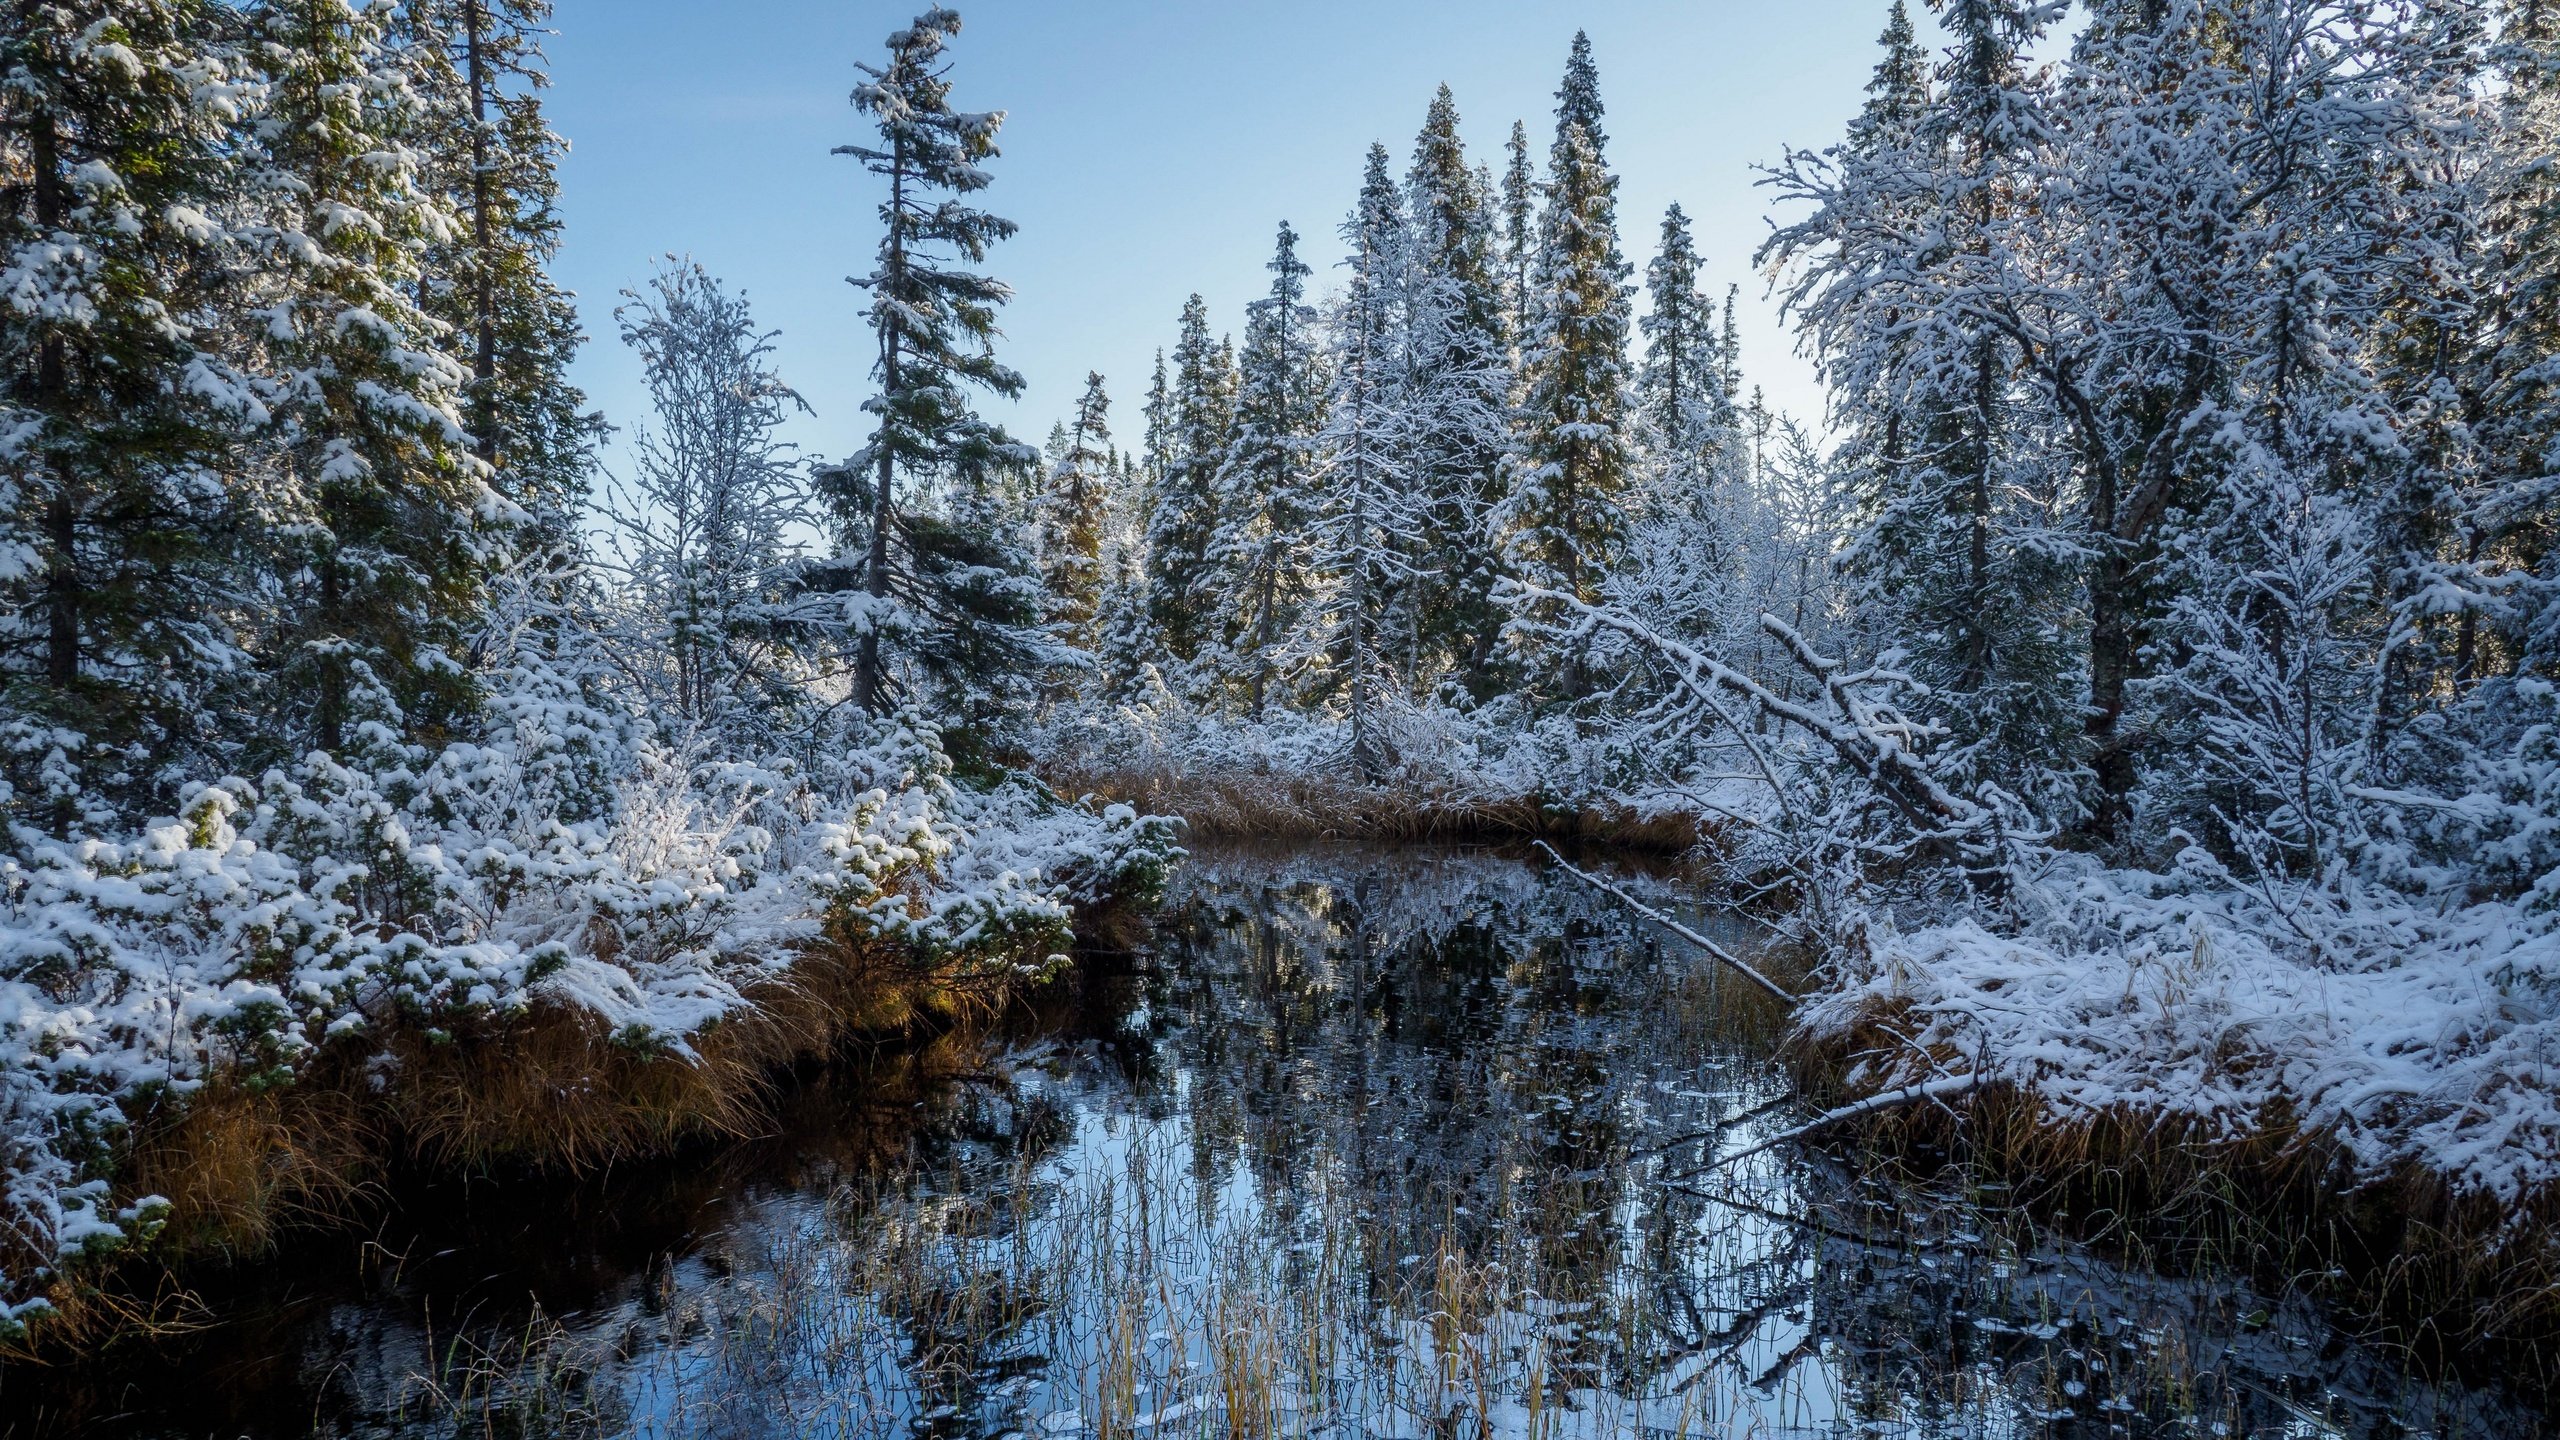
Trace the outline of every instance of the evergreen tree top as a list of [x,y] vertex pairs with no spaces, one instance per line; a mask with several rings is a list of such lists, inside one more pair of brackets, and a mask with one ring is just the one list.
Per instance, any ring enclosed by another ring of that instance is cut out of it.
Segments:
[[1530,158],[1530,145],[1525,122],[1515,119],[1507,142],[1508,162],[1501,186],[1503,239],[1510,263],[1516,266],[1525,265],[1534,239],[1535,180]]
[[1919,43],[1905,0],[1893,0],[1887,24],[1878,41],[1883,53],[1866,88],[1869,97],[1855,126],[1859,132],[1881,127],[1905,128],[1923,113],[1929,100],[1929,55]]
[[1107,420],[1109,403],[1104,377],[1099,371],[1089,371],[1085,390],[1078,400],[1073,428],[1080,441],[1079,449],[1084,441],[1108,450],[1109,434]]
[[1586,32],[1578,30],[1573,41],[1564,77],[1556,95],[1559,144],[1568,128],[1578,128],[1587,136],[1591,148],[1596,154],[1605,150],[1606,136],[1601,123],[1604,111],[1599,92],[1597,74]]
[[1659,324],[1685,324],[1692,311],[1712,318],[1715,307],[1696,289],[1700,264],[1688,218],[1678,202],[1670,203],[1663,217],[1657,254],[1647,271],[1647,284],[1653,298],[1655,317],[1648,320],[1646,328],[1651,333]]
[[2039,123],[2017,93],[2025,78],[2019,57],[2044,34],[2060,9],[2049,0],[1933,0],[1955,42],[1939,68],[1946,108],[1942,123],[1959,124],[1975,148],[1995,150],[2023,139]]
[[[850,97],[857,110],[876,119],[882,146],[844,145],[833,152],[852,156],[891,181],[964,195],[985,188],[992,178],[981,162],[998,155],[995,138],[1005,118],[1005,111],[961,112],[949,107],[949,65],[942,60],[944,49],[961,26],[957,13],[937,7],[888,37],[889,59],[885,65],[856,64],[869,79],[855,86]],[[917,239],[950,243],[971,262],[983,261],[988,244],[1014,234],[1014,223],[966,206],[942,202],[928,207],[910,195],[903,205],[895,194],[883,207],[893,232],[904,232]]]
[[1468,164],[1459,130],[1459,118],[1451,89],[1441,85],[1418,135],[1409,177],[1411,217],[1416,233],[1417,263],[1436,274],[1456,279],[1474,291],[1489,287],[1491,258],[1488,251],[1492,228],[1488,195],[1477,171]]
[[872,320],[884,338],[884,359],[893,350],[904,352],[895,380],[901,392],[888,405],[898,422],[882,435],[889,448],[922,454],[931,447],[919,432],[959,425],[961,410],[948,383],[959,379],[1007,396],[1020,394],[1023,378],[994,359],[995,312],[1012,294],[1003,282],[963,267],[984,262],[990,245],[1016,233],[1015,223],[952,199],[985,188],[991,177],[980,162],[993,157],[1004,111],[962,112],[951,110],[945,47],[961,26],[956,13],[938,6],[888,37],[885,65],[857,64],[868,79],[852,90],[852,104],[876,122],[881,144],[836,146],[891,183],[879,211],[884,227],[875,271],[852,282],[873,292]]
[[986,187],[992,177],[977,163],[996,154],[994,139],[1005,118],[1005,111],[961,112],[949,108],[949,66],[941,61],[944,50],[961,28],[960,16],[947,8],[936,7],[886,38],[889,60],[884,66],[856,63],[869,79],[855,86],[850,97],[858,110],[877,117],[888,150],[846,145],[835,152],[857,156],[876,169],[893,162],[911,167],[934,185],[963,194]]
[[1389,152],[1382,142],[1373,142],[1367,153],[1363,179],[1355,210],[1355,227],[1360,234],[1373,238],[1391,235],[1401,230],[1403,222],[1401,199],[1391,174]]
[[1312,274],[1312,269],[1299,258],[1296,252],[1298,236],[1289,222],[1284,219],[1278,224],[1274,257],[1265,267],[1276,276],[1271,298],[1253,303],[1256,307],[1268,306],[1276,302],[1294,304],[1303,293],[1304,280]]
[[1194,382],[1210,362],[1211,346],[1205,298],[1198,292],[1193,292],[1187,298],[1180,316],[1178,337],[1174,351],[1176,393]]
[[1152,375],[1146,399],[1141,409],[1144,425],[1142,444],[1145,468],[1151,480],[1161,481],[1166,464],[1172,421],[1172,405],[1166,352],[1160,346],[1155,353]]

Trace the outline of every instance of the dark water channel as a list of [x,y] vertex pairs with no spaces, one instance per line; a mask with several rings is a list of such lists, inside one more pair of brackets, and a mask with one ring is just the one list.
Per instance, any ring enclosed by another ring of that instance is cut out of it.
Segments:
[[312,1241],[200,1288],[199,1327],[77,1368],[0,1372],[0,1436],[875,1435],[1083,1440],[1246,1434],[1470,1440],[1480,1436],[2493,1436],[2541,1434],[2537,1418],[2490,1394],[2414,1381],[2392,1359],[2225,1274],[2165,1274],[2042,1237],[1983,1187],[1892,1178],[1855,1157],[1784,1147],[1717,1164],[1791,1122],[1770,1008],[1569,880],[1482,852],[1303,850],[1209,853],[1186,869],[1150,949],[1092,972],[998,1030],[847,1068],[795,1098],[773,1137],[569,1185],[506,1181],[402,1191],[369,1241]]

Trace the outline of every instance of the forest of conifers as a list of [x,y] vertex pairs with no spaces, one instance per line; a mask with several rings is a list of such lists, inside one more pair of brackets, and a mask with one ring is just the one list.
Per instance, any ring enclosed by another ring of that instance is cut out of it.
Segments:
[[[958,15],[926,11],[852,76],[844,176],[880,201],[849,307],[878,342],[868,391],[803,399],[741,294],[689,259],[633,282],[594,337],[549,271],[561,238],[538,0],[8,0],[0,75],[0,1315],[33,1321],[119,1248],[249,1245],[365,1168],[319,1135],[454,1159],[609,1159],[733,1118],[757,1075],[839,1034],[1039,981],[1086,917],[1145,898],[1174,857],[1174,813],[1205,831],[1573,831],[1683,849],[1793,964],[1800,1035],[1840,1052],[1843,1099],[2001,1087],[2059,1126],[2133,1113],[2226,1138],[2280,1124],[2347,1186],[2422,1176],[2448,1216],[2548,1214],[2560,1162],[2560,301],[2560,5],[2525,0],[1931,0],[1938,45],[1893,0],[1859,116],[1819,149],[1767,157],[1771,236],[1734,280],[1769,286],[1826,389],[1823,415],[1772,413],[1683,212],[1619,214],[1601,60],[1576,36],[1548,114],[1471,156],[1451,89],[1420,97],[1413,144],[1342,159],[1339,268],[1318,274],[1278,216],[1265,296],[1234,317],[1186,306],[1151,376],[1092,376],[1042,443],[981,413],[1024,387],[1004,355],[1002,96],[974,94]],[[652,401],[605,472],[606,423],[567,378],[583,344],[628,346]],[[807,459],[781,437],[809,401],[864,415],[858,452]],[[2550,1231],[2485,1225],[2476,1243],[2550,1250]]]

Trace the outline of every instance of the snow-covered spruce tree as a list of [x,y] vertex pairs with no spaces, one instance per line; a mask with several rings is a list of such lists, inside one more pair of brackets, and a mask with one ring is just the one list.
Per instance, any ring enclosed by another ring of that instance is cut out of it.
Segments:
[[1172,658],[1188,664],[1216,645],[1225,600],[1209,550],[1220,529],[1218,476],[1231,442],[1236,388],[1231,350],[1222,342],[1212,342],[1205,301],[1196,292],[1184,303],[1169,381],[1160,405],[1151,394],[1149,444],[1152,467],[1147,538],[1149,588],[1158,628]]
[[[1837,162],[1849,167],[1881,165],[1916,146],[1916,128],[1932,102],[1933,57],[1920,44],[1905,0],[1892,0],[1886,28],[1878,38],[1881,54],[1865,88],[1867,98],[1835,154]],[[1903,434],[1908,417],[1900,405],[1881,405],[1869,424],[1843,426],[1834,456],[1866,518],[1872,518],[1900,496],[1904,467],[1917,437]],[[1863,363],[1877,373],[1900,373],[1912,349],[1909,335],[1893,334],[1870,340]],[[1726,307],[1726,334],[1734,334],[1733,296],[1729,291]],[[1880,634],[1884,627],[1880,617],[1869,633]],[[1885,203],[1880,197],[1870,197],[1871,207]],[[1897,202],[1907,207],[1915,203],[1905,196]],[[1856,538],[1854,526],[1843,542]]]
[[[1160,667],[1167,657],[1163,640],[1154,623],[1154,610],[1148,587],[1143,524],[1132,514],[1116,518],[1106,537],[1103,554],[1104,583],[1097,602],[1095,663],[1097,694],[1109,704],[1141,703],[1151,698],[1160,681]],[[1135,489],[1136,470],[1124,470],[1123,495]]]
[[[1514,574],[1539,588],[1587,600],[1595,598],[1621,538],[1620,494],[1630,477],[1627,354],[1631,290],[1616,231],[1616,179],[1605,166],[1601,100],[1587,36],[1577,33],[1558,97],[1556,134],[1550,152],[1523,346],[1525,386],[1513,480],[1495,520]],[[1539,688],[1566,699],[1579,698],[1589,681],[1578,655],[1544,656]]]
[[1686,213],[1675,203],[1665,212],[1659,250],[1647,270],[1649,309],[1639,324],[1647,342],[1637,384],[1651,466],[1657,475],[1685,475],[1691,484],[1711,487],[1729,461],[1737,415],[1718,307],[1699,287],[1700,262]]
[[1294,631],[1310,585],[1301,547],[1311,511],[1309,485],[1316,435],[1324,419],[1325,384],[1316,311],[1305,299],[1310,268],[1296,255],[1297,234],[1285,221],[1277,232],[1269,294],[1249,306],[1245,340],[1240,354],[1235,428],[1227,456],[1218,476],[1218,531],[1209,558],[1221,571],[1220,589],[1231,601],[1223,645],[1231,685],[1241,690],[1246,711],[1258,716],[1264,712],[1283,644]]
[[[2065,426],[2083,477],[2089,623],[2089,751],[2097,782],[2091,830],[2131,845],[2175,843],[2164,827],[2208,792],[2180,727],[2137,703],[2157,666],[2178,664],[2214,567],[2186,529],[2227,530],[2226,510],[2272,488],[2301,497],[2296,519],[2377,527],[2348,541],[2383,572],[2356,593],[2400,607],[2392,642],[2378,654],[2367,745],[2378,747],[2447,681],[2460,641],[2454,606],[2467,545],[2454,528],[2475,453],[2455,359],[2476,308],[2456,235],[2472,225],[2464,134],[2473,122],[2474,28],[2463,8],[2319,7],[2358,34],[2359,63],[2346,75],[2301,8],[2246,0],[2194,0],[2177,6],[2101,6],[2079,38],[2053,109],[2070,202],[2023,255],[2035,263],[2026,280],[2071,302],[2013,308],[2022,353]],[[2331,628],[2344,635],[2364,628],[2350,616]],[[2288,475],[2310,465],[2328,479]]]
[[2555,496],[2547,477],[2560,472],[2560,169],[2549,158],[2560,153],[2560,7],[2545,0],[2504,0],[2492,54],[2503,86],[2490,126],[2491,145],[2479,290],[2484,309],[2471,370],[2478,399],[2470,406],[2483,474],[2482,490],[2461,518],[2461,562],[2445,567],[2469,601],[2460,610],[2450,667],[2458,688],[2503,671],[2560,671],[2560,547],[2553,546]]
[[1528,332],[1530,283],[1537,249],[1536,209],[1537,191],[1528,133],[1524,121],[1514,120],[1506,145],[1506,164],[1500,192],[1501,264],[1506,321],[1505,330],[1516,385],[1521,364],[1521,346]]
[[929,711],[955,727],[944,741],[956,758],[974,761],[1014,748],[1040,697],[1043,678],[1090,662],[1085,652],[1061,641],[1052,624],[1022,489],[1036,462],[1036,451],[1012,444],[990,427],[983,443],[953,453],[949,478],[930,502],[901,516],[915,582],[907,600],[922,623],[908,646],[916,693]]
[[2221,468],[2210,511],[2175,540],[2169,556],[2181,579],[2161,629],[2176,635],[2175,660],[2144,687],[2161,713],[2164,736],[2179,752],[2180,774],[2147,797],[2159,822],[2173,823],[2256,875],[2320,874],[2345,858],[2361,806],[2353,792],[2367,782],[2367,738],[2374,677],[2389,610],[2374,602],[2373,521],[2349,496],[2322,492],[2315,470],[2289,463],[2284,447],[2251,444]]
[[1169,463],[1172,429],[1172,409],[1167,357],[1160,347],[1156,352],[1147,395],[1140,411],[1143,425],[1139,463],[1145,494],[1150,497],[1161,483]]
[[1512,381],[1496,246],[1494,200],[1466,161],[1453,96],[1444,84],[1429,107],[1407,179],[1404,283],[1408,365],[1405,398],[1409,485],[1420,508],[1421,548],[1415,559],[1419,582],[1407,588],[1398,607],[1406,687],[1420,694],[1435,673],[1448,669],[1480,699],[1494,693],[1496,648],[1507,616],[1491,597],[1501,562],[1489,519],[1501,499],[1510,440],[1509,405]]
[[454,645],[520,515],[489,490],[457,407],[468,372],[446,352],[447,329],[415,302],[428,247],[453,237],[454,217],[428,187],[410,140],[421,120],[418,100],[386,39],[391,10],[342,0],[266,0],[251,10],[249,58],[264,72],[263,104],[251,129],[249,196],[255,218],[242,232],[264,261],[251,331],[274,413],[272,499],[256,522],[273,545],[275,634],[266,644],[285,745],[338,752],[357,740],[376,745],[387,733],[431,734],[469,710],[470,683]]
[[1756,606],[1766,598],[1745,577],[1770,556],[1794,550],[1794,539],[1761,504],[1755,485],[1761,476],[1728,386],[1734,368],[1719,330],[1720,310],[1699,288],[1699,264],[1685,213],[1675,203],[1665,216],[1660,249],[1647,271],[1650,308],[1640,324],[1649,339],[1637,383],[1639,462],[1624,556],[1603,583],[1612,602],[1644,616],[1662,633],[1708,646],[1710,653],[1759,656],[1765,649]]
[[1387,624],[1395,594],[1415,580],[1422,519],[1406,468],[1413,449],[1405,427],[1403,331],[1399,297],[1404,238],[1400,199],[1383,145],[1372,145],[1359,202],[1342,227],[1349,279],[1332,321],[1332,388],[1325,427],[1319,439],[1318,511],[1306,534],[1310,564],[1322,588],[1309,608],[1311,649],[1321,662],[1320,686],[1334,697],[1350,725],[1350,763],[1360,778],[1375,782],[1394,759],[1379,728],[1382,693],[1388,686]]
[[490,466],[493,488],[537,518],[541,544],[575,546],[574,515],[588,487],[594,448],[605,427],[566,374],[583,337],[573,298],[550,278],[549,266],[561,240],[556,164],[566,145],[548,126],[539,93],[550,83],[540,45],[550,0],[405,0],[395,35],[422,107],[414,143],[422,158],[422,181],[456,217],[451,235],[431,242],[422,258],[421,308],[450,327],[449,349],[471,369],[462,409],[474,452]]
[[248,485],[224,483],[241,472],[244,441],[268,418],[264,403],[236,369],[216,312],[240,305],[230,223],[236,209],[236,12],[196,0],[80,0],[12,6],[0,38],[0,470],[0,666],[5,666],[8,774],[22,818],[51,829],[116,817],[79,815],[75,767],[113,808],[137,815],[172,805],[177,781],[197,768],[232,764],[227,748],[255,688],[238,626],[261,606],[254,566],[238,545],[238,522],[256,507]]
[[1113,493],[1114,455],[1108,421],[1109,402],[1102,374],[1090,371],[1071,423],[1061,427],[1057,436],[1058,452],[1047,474],[1036,517],[1035,547],[1050,605],[1050,617],[1067,643],[1088,651],[1094,645],[1097,608],[1105,579],[1103,557],[1106,524]]
[[1738,319],[1738,284],[1729,284],[1722,309],[1721,336],[1721,349],[1726,365],[1723,389],[1728,397],[1739,397],[1742,381]]
[[623,342],[639,355],[655,423],[635,428],[631,479],[610,491],[601,510],[629,621],[612,629],[620,669],[662,731],[678,739],[699,737],[727,757],[771,754],[778,728],[814,697],[807,691],[806,663],[793,653],[808,642],[810,598],[798,593],[799,560],[791,533],[815,520],[793,448],[779,439],[779,429],[803,403],[772,368],[775,333],[757,329],[745,297],[728,291],[698,264],[670,259],[642,288],[626,291],[615,313]]
[[2419,327],[2392,351],[2441,422],[2431,427],[2429,458],[2443,455],[2444,534],[2405,568],[2411,581],[2394,600],[2393,689],[2383,764],[2388,792],[2460,797],[2459,802],[2376,806],[2365,822],[2395,843],[2376,851],[2405,855],[2414,875],[2452,875],[2483,893],[2541,897],[2560,862],[2560,839],[2547,819],[2560,807],[2560,557],[2560,490],[2551,480],[2560,470],[2560,171],[2550,160],[2560,149],[2560,8],[2539,0],[2503,0],[2488,57],[2495,101],[2480,118],[2485,141],[2468,323]]
[[1872,515],[1849,554],[1883,647],[1906,650],[1911,673],[1932,692],[1956,738],[1943,759],[1965,783],[2024,784],[2031,804],[2055,820],[2077,819],[2083,800],[2079,543],[2068,512],[2073,462],[2050,409],[2034,405],[2014,324],[2019,232],[2037,213],[2019,201],[2046,140],[2043,79],[2022,69],[2020,51],[2042,33],[2047,7],[2004,0],[1947,0],[1944,21],[1955,39],[1925,104],[1909,91],[1906,26],[1890,27],[1877,86],[1849,144],[1823,157],[1795,154],[1778,173],[1782,191],[1815,204],[1815,213],[1773,236],[1761,256],[1795,269],[1786,303],[1817,347],[1837,413],[1872,469]]
[[[936,6],[888,37],[885,63],[859,66],[866,78],[851,92],[855,108],[877,122],[878,144],[838,147],[886,183],[879,214],[883,230],[873,271],[854,281],[872,296],[867,316],[879,350],[873,373],[880,389],[864,406],[877,422],[871,441],[852,458],[816,473],[834,515],[843,560],[812,575],[844,597],[842,621],[853,640],[853,702],[878,717],[916,685],[898,662],[931,651],[938,669],[994,652],[1025,664],[1040,647],[1016,633],[1015,580],[982,585],[991,538],[974,534],[991,477],[1016,448],[973,410],[969,389],[1015,396],[1024,382],[995,358],[996,309],[1011,293],[1003,283],[972,268],[1017,227],[966,202],[992,179],[981,163],[994,156],[1003,113],[953,111],[945,50],[962,23],[956,12]],[[917,503],[946,483],[961,502],[943,515],[925,518]],[[965,617],[993,626],[966,641],[936,631]]]

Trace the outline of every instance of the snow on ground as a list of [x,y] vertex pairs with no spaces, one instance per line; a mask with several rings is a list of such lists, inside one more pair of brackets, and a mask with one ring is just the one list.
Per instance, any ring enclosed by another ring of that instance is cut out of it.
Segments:
[[1870,925],[1867,952],[1803,1009],[1802,1022],[1816,1036],[1843,1037],[1863,1020],[1897,1011],[1912,1046],[1867,1057],[1852,1081],[1876,1090],[1932,1077],[1921,1050],[1959,1057],[1956,1068],[2031,1091],[2065,1117],[2123,1110],[2193,1121],[2211,1135],[2248,1134],[2282,1100],[2304,1130],[2335,1136],[2359,1181],[2415,1165],[2511,1203],[2560,1174],[2560,1021],[2548,1003],[2560,948],[2549,924],[2506,902],[2429,908],[2383,893],[2356,896],[2239,884],[2196,851],[2189,868],[2167,875],[2105,869],[2086,855],[2050,856],[2021,886],[2022,924],[2003,934],[1967,917],[1898,932],[1887,917]]
[[[1384,768],[1369,789],[1424,806],[1458,810],[1536,802],[1598,801],[1637,819],[1694,815],[1755,802],[1726,783],[1680,784],[1649,758],[1591,742],[1567,716],[1533,720],[1509,703],[1462,711],[1382,696],[1373,720]],[[1208,787],[1263,788],[1281,806],[1289,786],[1357,787],[1351,724],[1340,717],[1275,708],[1258,718],[1196,706],[1157,683],[1120,703],[1068,711],[1039,738],[1042,752],[1062,773],[1136,780],[1163,777],[1175,793],[1205,794]]]
[[[1171,857],[1171,823],[1121,808],[1070,807],[1019,781],[973,790],[954,784],[936,732],[911,721],[810,768],[696,764],[648,747],[597,746],[558,719],[576,710],[528,706],[502,733],[430,755],[382,738],[354,762],[316,755],[290,770],[190,787],[182,813],[127,836],[46,837],[22,826],[0,864],[0,1221],[12,1238],[0,1277],[0,1323],[44,1306],[38,1290],[61,1257],[147,1235],[164,1205],[154,1197],[111,1197],[107,1177],[129,1102],[146,1094],[191,1092],[217,1077],[283,1083],[326,1045],[363,1045],[395,1025],[450,1032],[544,1006],[590,1014],[621,1042],[690,1058],[690,1037],[751,1004],[754,987],[784,976],[821,929],[893,939],[936,962],[1031,973],[1049,964],[1075,904],[1150,882]],[[603,805],[575,771],[609,765]]]

